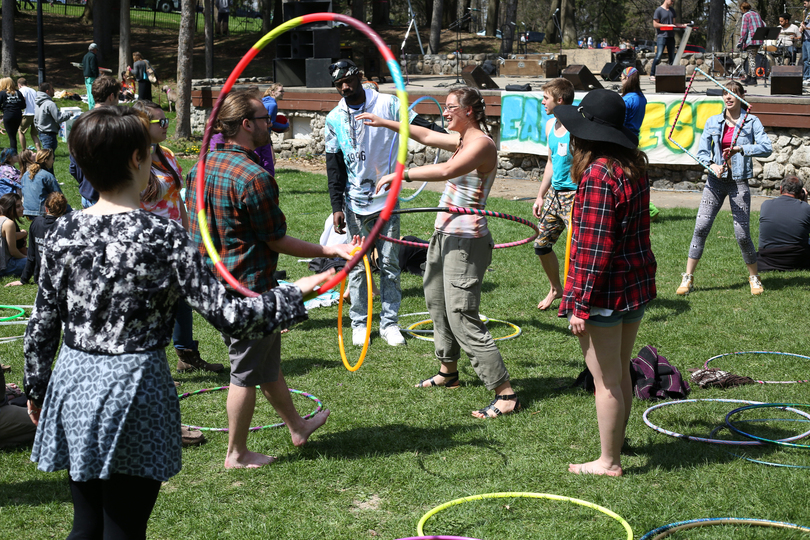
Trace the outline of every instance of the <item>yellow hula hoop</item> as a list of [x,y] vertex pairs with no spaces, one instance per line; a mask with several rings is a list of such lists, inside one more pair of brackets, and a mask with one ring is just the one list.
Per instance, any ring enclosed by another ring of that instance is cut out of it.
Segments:
[[569,220],[567,226],[566,246],[565,251],[564,271],[563,282],[563,287],[565,287],[567,280],[570,262],[570,257],[572,238],[572,227],[573,209],[569,216]]
[[[339,348],[343,364],[349,372],[353,372],[358,370],[362,364],[366,355],[370,341],[371,324],[373,308],[372,281],[370,266],[368,257],[364,255],[363,260],[366,275],[367,287],[367,297],[368,301],[367,308],[366,336],[364,345],[358,361],[354,366],[349,365],[344,346],[342,325],[344,293],[346,283],[348,276],[341,281],[339,296],[338,315],[337,324]],[[358,246],[353,249],[351,253],[352,255],[361,248]]]
[[467,502],[487,499],[506,498],[529,498],[546,499],[569,502],[596,510],[607,515],[620,523],[627,533],[627,540],[633,540],[633,532],[628,522],[623,518],[614,512],[606,508],[590,502],[582,500],[558,495],[542,493],[520,492],[501,492],[499,493],[492,493],[469,496],[453,500],[436,507],[424,515],[420,520],[417,526],[417,536],[424,536],[423,527],[427,520],[434,515],[439,512],[450,507]]
[[[522,330],[519,326],[507,321],[487,317],[479,315],[485,324],[488,322],[492,322],[503,323],[512,327],[515,331],[511,334],[503,337],[493,338],[494,341],[502,341],[516,338],[522,334]],[[412,324],[406,328],[406,332],[413,337],[420,340],[429,341],[433,342],[435,340],[431,337],[426,337],[418,334],[427,333],[430,331],[417,331],[416,328],[423,325],[434,322],[430,319],[426,319]]]

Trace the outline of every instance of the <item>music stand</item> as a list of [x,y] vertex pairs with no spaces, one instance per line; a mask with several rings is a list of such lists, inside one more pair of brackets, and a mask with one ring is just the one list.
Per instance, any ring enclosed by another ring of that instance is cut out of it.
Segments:
[[[756,30],[751,40],[754,41],[777,40],[782,29],[779,25],[776,27],[761,27]],[[767,87],[767,75],[763,67],[763,79],[765,87]],[[757,69],[756,67],[754,75],[755,79],[759,78],[757,74]]]

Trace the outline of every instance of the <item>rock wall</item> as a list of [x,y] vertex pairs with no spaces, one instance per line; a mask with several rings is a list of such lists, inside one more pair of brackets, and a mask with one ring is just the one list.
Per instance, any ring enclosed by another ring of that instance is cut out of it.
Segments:
[[[438,75],[451,75],[456,73],[456,67],[459,61],[455,53],[449,54],[431,54],[423,55],[411,54],[405,55],[405,59],[400,61],[401,69],[409,74]],[[471,65],[479,65],[488,75],[494,75],[497,71],[497,64],[498,54],[491,53],[487,54],[461,54],[459,70]]]

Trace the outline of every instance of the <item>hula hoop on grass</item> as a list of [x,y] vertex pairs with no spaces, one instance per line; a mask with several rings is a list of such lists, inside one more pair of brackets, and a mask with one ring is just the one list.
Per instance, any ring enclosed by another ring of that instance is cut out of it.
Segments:
[[[408,109],[409,111],[414,109],[416,105],[425,100],[433,101],[439,109],[439,115],[441,119],[441,125],[443,129],[445,126],[445,120],[443,114],[443,108],[437,99],[431,96],[423,96],[413,102]],[[399,202],[408,202],[416,198],[423,190],[427,186],[427,182],[424,182],[413,194],[407,197],[399,197]],[[388,160],[389,166],[389,174],[391,170],[391,160],[396,139],[393,139],[389,152],[389,156]],[[434,164],[438,163],[440,152],[437,148]]]
[[726,425],[734,432],[740,435],[754,440],[758,442],[793,448],[810,449],[810,445],[806,444],[798,444],[790,441],[797,439],[790,439],[774,440],[749,434],[736,427],[731,420],[732,416],[748,410],[763,408],[778,408],[795,412],[800,412],[792,407],[810,407],[810,404],[782,403],[756,403],[737,408],[728,413],[725,418]]
[[[514,242],[495,244],[494,249],[499,249],[513,247],[525,244],[534,240],[539,234],[538,227],[533,223],[523,218],[503,213],[464,207],[428,207],[426,208],[412,208],[396,210],[392,211],[391,214],[421,213],[432,212],[444,212],[453,214],[472,215],[479,215],[504,219],[526,225],[534,230],[534,234],[528,238]],[[393,238],[382,235],[378,235],[380,239],[399,244],[427,249],[428,243],[412,242]]]
[[210,235],[205,208],[205,163],[215,122],[223,102],[246,67],[266,45],[284,33],[303,24],[327,21],[342,22],[361,32],[373,42],[385,61],[396,87],[396,94],[400,101],[400,125],[399,132],[400,142],[394,179],[391,185],[385,206],[381,212],[375,225],[367,236],[362,248],[345,266],[318,289],[313,294],[319,294],[329,290],[342,281],[366,254],[373,245],[382,228],[390,218],[391,212],[397,203],[407,156],[407,143],[409,132],[407,94],[399,65],[392,52],[376,32],[364,23],[345,15],[334,13],[314,13],[292,19],[282,24],[262,37],[242,58],[226,80],[212,109],[210,117],[205,129],[200,156],[195,177],[196,211],[199,221],[200,231],[206,250],[216,269],[229,285],[242,295],[255,298],[258,294],[243,286],[228,270],[222,261]]
[[707,518],[684,521],[668,524],[648,532],[639,540],[660,540],[672,534],[677,531],[697,527],[719,525],[749,525],[798,530],[806,532],[810,532],[810,528],[795,524],[783,522],[759,519],[727,517],[723,518]]
[[[650,412],[663,407],[676,404],[706,402],[735,403],[743,403],[751,405],[768,405],[761,402],[745,400],[727,399],[689,399],[661,403],[648,408],[643,415],[643,420],[646,425],[652,429],[666,435],[690,441],[725,445],[740,446],[760,446],[766,444],[757,440],[745,441],[739,441],[709,438],[699,437],[677,433],[662,428],[652,423],[648,417]],[[801,439],[810,435],[810,431],[787,438],[779,440],[780,443],[785,443]],[[810,413],[805,413],[796,409],[788,408],[790,411],[810,419]]]
[[[721,357],[748,354],[766,354],[790,356],[807,360],[810,360],[810,357],[798,354],[770,351],[741,351],[737,352],[725,353],[716,355],[708,359],[704,364],[703,369],[708,369],[709,363]],[[810,382],[810,380],[782,381],[769,381],[757,380],[754,382],[761,384],[782,384],[805,383]]]
[[[732,452],[724,448],[720,448],[725,452],[730,455],[753,463],[777,467],[803,469],[810,469],[810,466],[808,466],[770,462],[756,459]],[[756,422],[773,421],[806,422],[810,422],[810,420],[788,419],[751,419],[749,420],[738,420],[738,422]],[[723,429],[728,429],[727,425],[721,425],[714,428],[710,434],[710,437],[714,437],[716,433]]]
[[[367,285],[367,314],[366,333],[364,345],[358,361],[354,366],[350,365],[347,359],[344,346],[342,325],[343,317],[343,305],[346,280],[341,281],[339,296],[337,323],[339,349],[343,364],[349,372],[353,372],[358,370],[362,364],[367,353],[370,340],[371,326],[370,322],[372,319],[373,307],[372,280],[370,266],[368,257],[364,255],[363,258],[365,269]],[[361,248],[357,247],[352,253]]]
[[23,333],[23,335],[4,337],[0,338],[0,344],[5,343],[9,343],[17,340],[22,339],[26,336]]
[[423,536],[402,538],[397,540],[479,540],[472,538],[466,537],[452,536],[448,536],[442,535],[440,536]]
[[[302,418],[307,420],[319,413],[322,409],[322,403],[320,399],[313,395],[296,389],[288,388],[290,394],[297,394],[308,398],[316,403],[316,409]],[[230,386],[222,386],[212,388],[199,390],[182,394],[178,396],[179,400],[185,399],[192,396],[215,391],[227,390]],[[229,433],[229,428],[217,428],[197,426],[186,424],[180,424],[186,427],[202,431],[219,432]],[[274,424],[250,427],[248,431],[258,431],[264,429],[274,428],[284,426],[284,422]],[[256,386],[257,390],[261,387]]]
[[431,517],[442,510],[466,502],[488,499],[505,498],[526,498],[547,499],[559,501],[568,502],[593,509],[605,514],[620,523],[627,533],[627,540],[633,540],[633,534],[632,529],[627,521],[617,514],[610,510],[594,503],[578,499],[557,495],[542,493],[520,492],[503,492],[499,493],[491,493],[469,496],[453,500],[436,507],[425,514],[420,520],[417,526],[417,535],[424,535],[423,527],[426,521]]
[[[434,342],[434,338],[430,337],[426,337],[418,335],[424,333],[431,333],[434,331],[422,330],[416,330],[419,326],[434,322],[431,319],[426,319],[412,324],[406,328],[406,332],[416,339],[427,341]],[[482,317],[484,323],[492,321],[493,322],[502,323],[511,326],[515,331],[511,334],[503,337],[493,338],[494,341],[503,341],[516,338],[522,334],[522,329],[513,323],[506,321],[487,317],[485,321]]]
[[25,314],[24,308],[18,306],[0,305],[0,310],[18,310],[18,313],[6,317],[0,318],[0,322],[11,321],[20,317]]

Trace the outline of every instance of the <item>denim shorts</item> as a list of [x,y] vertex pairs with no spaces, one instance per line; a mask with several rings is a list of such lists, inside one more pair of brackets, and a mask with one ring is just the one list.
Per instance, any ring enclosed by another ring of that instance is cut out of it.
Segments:
[[637,309],[628,311],[614,311],[610,316],[598,315],[592,315],[587,321],[587,323],[600,327],[613,327],[622,324],[629,324],[639,322],[641,321],[645,313],[646,305],[645,305]]

